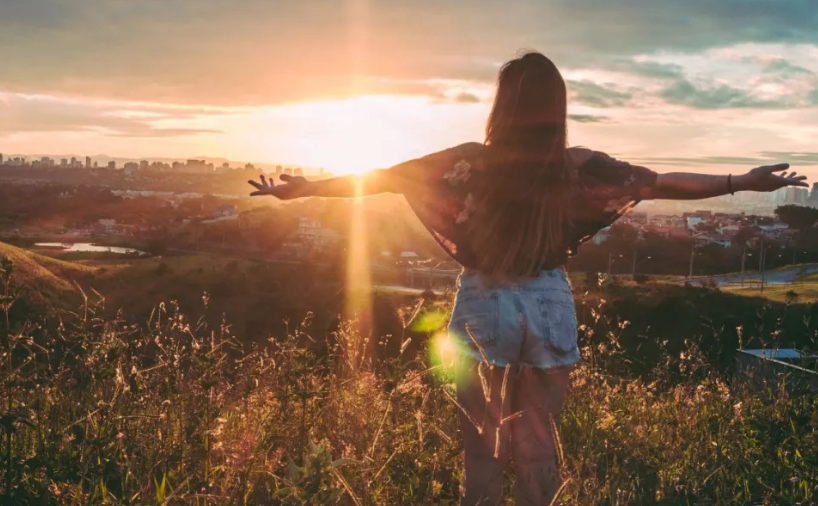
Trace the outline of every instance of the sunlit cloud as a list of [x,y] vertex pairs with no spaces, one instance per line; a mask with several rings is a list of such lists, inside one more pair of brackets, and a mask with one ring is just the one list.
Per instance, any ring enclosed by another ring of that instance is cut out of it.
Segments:
[[[757,157],[747,151],[810,152],[816,136],[814,117],[818,110],[818,15],[813,1],[763,2],[752,0],[656,0],[648,10],[642,0],[512,0],[508,2],[419,0],[415,2],[335,1],[276,2],[201,0],[168,0],[161,2],[124,2],[108,0],[0,2],[0,134],[5,152],[40,152],[45,144],[54,152],[110,152],[124,156],[212,156],[322,167],[339,172],[363,172],[467,141],[480,141],[499,66],[522,48],[541,49],[557,63],[568,82],[571,141],[629,158]],[[716,164],[712,171],[731,170],[726,164]],[[543,19],[560,20],[543,29]]]

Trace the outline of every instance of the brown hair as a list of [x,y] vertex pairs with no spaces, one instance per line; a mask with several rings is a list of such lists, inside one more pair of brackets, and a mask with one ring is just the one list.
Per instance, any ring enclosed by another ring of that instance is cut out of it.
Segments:
[[496,96],[486,127],[486,169],[482,184],[475,193],[476,207],[473,223],[473,247],[478,256],[481,272],[504,278],[533,277],[546,267],[553,267],[564,261],[568,247],[565,233],[572,187],[571,178],[566,160],[567,138],[566,126],[567,110],[567,94],[564,80],[553,62],[540,53],[530,52],[505,64],[499,72]]

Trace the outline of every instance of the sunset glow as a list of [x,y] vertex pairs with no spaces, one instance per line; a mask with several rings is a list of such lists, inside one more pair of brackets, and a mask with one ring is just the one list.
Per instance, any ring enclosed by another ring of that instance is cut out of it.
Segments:
[[[650,166],[661,172],[694,166],[711,173],[726,173],[755,164],[787,160],[809,176],[818,164],[816,115],[818,111],[818,44],[812,16],[799,6],[759,8],[736,18],[728,8],[662,0],[658,8],[645,10],[637,0],[566,2],[513,1],[513,5],[422,1],[398,4],[363,0],[336,2],[217,2],[213,0],[167,0],[160,17],[141,3],[77,0],[70,8],[52,0],[0,4],[0,152],[7,154],[101,154],[126,158],[221,157],[232,161],[291,165],[341,174],[365,172],[466,142],[481,141],[499,67],[523,48],[541,50],[555,61],[564,75],[569,92],[569,141]],[[589,33],[583,11],[617,22],[598,24]],[[543,30],[543,19],[561,20]],[[684,31],[675,25],[677,19],[687,19]]]

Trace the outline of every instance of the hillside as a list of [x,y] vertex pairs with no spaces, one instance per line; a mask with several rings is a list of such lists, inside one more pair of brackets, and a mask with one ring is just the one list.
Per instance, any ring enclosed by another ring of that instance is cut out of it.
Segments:
[[0,242],[0,258],[7,256],[14,264],[14,279],[16,285],[22,287],[21,301],[30,306],[53,308],[64,308],[76,305],[81,299],[81,295],[75,284],[86,286],[93,280],[98,270],[94,267],[55,259]]

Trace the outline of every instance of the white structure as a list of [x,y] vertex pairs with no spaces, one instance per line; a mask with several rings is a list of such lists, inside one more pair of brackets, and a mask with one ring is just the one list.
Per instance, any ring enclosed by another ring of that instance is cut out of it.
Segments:
[[299,239],[303,244],[311,246],[315,248],[324,248],[334,245],[340,238],[339,234],[334,230],[323,227],[319,221],[304,217],[299,219],[299,225],[297,234]]

